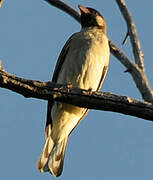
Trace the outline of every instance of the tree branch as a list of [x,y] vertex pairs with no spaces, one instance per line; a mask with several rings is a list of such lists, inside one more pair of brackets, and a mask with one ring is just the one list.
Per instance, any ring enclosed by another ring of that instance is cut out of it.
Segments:
[[61,85],[50,82],[43,82],[24,79],[15,76],[10,74],[3,69],[1,70],[0,71],[0,87],[8,89],[22,95],[27,98],[36,98],[46,100],[52,99],[56,101],[67,103],[81,107],[92,109],[93,109],[116,112],[141,118],[153,121],[153,105],[150,103],[136,100],[126,96],[121,96],[110,93],[94,92],[89,91],[77,88],[72,88],[71,85]]
[[153,104],[153,92],[150,86],[147,76],[145,72],[144,62],[144,58],[143,53],[141,49],[141,45],[139,40],[138,37],[135,24],[133,19],[124,0],[116,0],[116,1],[123,16],[127,24],[128,32],[128,33],[130,37],[132,47],[134,56],[135,58],[135,63],[136,63],[134,68],[130,69],[131,72],[130,72],[135,82],[137,87],[139,90],[141,94],[143,99],[149,102],[152,102]]
[[131,74],[134,81],[141,94],[143,99],[146,101],[153,103],[153,92],[150,86],[149,82],[145,73],[139,68],[137,64],[133,63],[133,61],[128,58],[123,51],[116,46],[116,45],[111,42],[110,41],[111,48],[111,52],[123,65],[127,68],[127,72],[129,72]]
[[80,14],[77,12],[79,11],[77,11],[72,7],[62,1],[58,0],[45,0],[45,1],[54,6],[58,8],[59,9],[60,9],[68,14],[72,17],[77,21],[80,23]]
[[132,17],[124,0],[116,0],[116,1],[123,16],[127,24],[128,32],[128,33],[130,37],[132,47],[134,56],[135,57],[135,61],[139,68],[145,71],[144,62],[144,56],[142,51],[141,46],[137,33],[136,26]]

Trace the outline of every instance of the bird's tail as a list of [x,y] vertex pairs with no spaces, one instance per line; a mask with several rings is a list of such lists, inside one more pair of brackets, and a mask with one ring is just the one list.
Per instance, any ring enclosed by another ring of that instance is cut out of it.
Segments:
[[51,137],[50,135],[49,137],[47,137],[45,146],[44,147],[42,154],[38,162],[38,170],[39,168],[40,172],[44,172],[48,171],[55,176],[60,176],[61,174],[62,173],[64,160],[66,147],[67,143],[68,137],[66,137],[61,141],[55,144]]

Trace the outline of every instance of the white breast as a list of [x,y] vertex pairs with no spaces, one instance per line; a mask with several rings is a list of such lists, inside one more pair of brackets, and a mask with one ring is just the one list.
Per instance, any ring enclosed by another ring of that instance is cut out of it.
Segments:
[[57,82],[60,83],[67,83],[71,82],[74,86],[84,89],[88,89],[91,88],[92,90],[96,90],[99,84],[102,74],[104,66],[108,66],[109,60],[109,49],[108,40],[105,34],[101,33],[97,35],[99,37],[96,37],[94,33],[89,32],[85,31],[83,32],[77,33],[71,42],[69,51],[66,57],[65,61],[59,74],[59,76]]

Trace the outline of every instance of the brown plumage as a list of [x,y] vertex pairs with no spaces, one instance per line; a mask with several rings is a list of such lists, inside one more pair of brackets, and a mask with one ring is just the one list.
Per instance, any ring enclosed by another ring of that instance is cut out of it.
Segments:
[[[73,87],[77,87],[85,89],[99,90],[101,86],[106,75],[109,63],[110,50],[106,33],[107,30],[105,21],[98,11],[94,10],[95,9],[79,6],[81,13],[81,23],[82,27],[81,31],[72,35],[66,43],[62,50],[58,59],[57,63],[52,80],[53,82],[62,83],[60,84],[72,83]],[[47,118],[46,129],[46,143],[43,150],[42,154],[38,162],[38,168],[40,172],[44,172],[48,171],[55,176],[59,176],[62,172],[65,153],[68,138],[70,134],[80,121],[84,118],[88,111],[88,109],[70,105],[64,103],[49,101],[48,102]]]

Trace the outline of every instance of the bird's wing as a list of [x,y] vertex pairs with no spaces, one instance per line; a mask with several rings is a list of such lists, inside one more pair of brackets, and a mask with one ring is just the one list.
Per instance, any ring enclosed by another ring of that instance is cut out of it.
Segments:
[[109,51],[109,52],[107,55],[106,53],[107,61],[106,60],[105,64],[102,70],[101,78],[99,84],[97,88],[97,91],[99,91],[102,85],[107,73],[109,64],[110,55],[110,49],[108,45]]
[[76,34],[73,34],[68,40],[64,46],[60,54],[57,62],[56,65],[53,75],[52,80],[53,82],[57,82],[58,76],[62,66],[65,60],[67,54],[69,50],[71,40],[74,38],[72,37]]
[[108,66],[107,65],[103,67],[105,68],[102,69],[102,74],[99,84],[97,88],[97,91],[99,91],[102,85],[108,70]]
[[[61,52],[57,61],[55,69],[53,74],[52,81],[53,82],[55,82],[56,84],[58,77],[59,73],[64,62],[67,54],[68,54],[69,49],[70,45],[71,40],[72,42],[73,36],[76,34],[73,34],[68,40],[64,46]],[[53,100],[49,100],[48,103],[47,110],[47,114],[46,129],[46,139],[49,136],[51,128],[53,123],[52,124],[51,114],[51,110],[54,103],[54,101]]]

